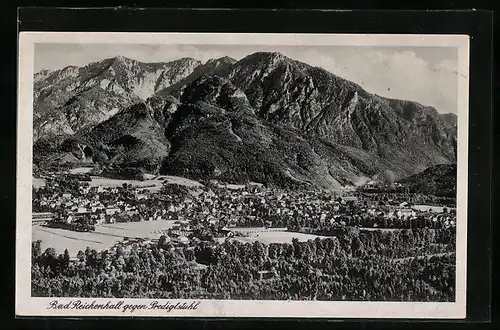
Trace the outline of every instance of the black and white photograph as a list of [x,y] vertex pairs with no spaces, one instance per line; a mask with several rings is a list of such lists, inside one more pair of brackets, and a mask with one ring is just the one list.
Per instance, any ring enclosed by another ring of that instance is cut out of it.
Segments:
[[221,316],[279,316],[460,317],[465,315],[467,216],[468,37],[448,35],[359,35],[76,33],[21,33],[20,48],[17,253],[17,295],[28,315]]

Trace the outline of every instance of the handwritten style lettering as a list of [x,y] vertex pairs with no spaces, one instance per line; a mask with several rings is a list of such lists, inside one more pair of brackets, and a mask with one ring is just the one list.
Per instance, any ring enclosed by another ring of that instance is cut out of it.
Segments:
[[66,302],[61,302],[57,300],[52,300],[46,309],[73,310],[119,310],[123,313],[127,312],[132,313],[138,310],[160,310],[169,313],[173,310],[196,310],[200,304],[200,301],[186,302],[178,302],[173,304],[168,301],[166,302],[152,301],[149,305],[145,304],[126,304],[123,300],[115,302],[109,301],[105,303],[97,303],[95,300],[91,302],[85,302],[81,300],[73,300]]

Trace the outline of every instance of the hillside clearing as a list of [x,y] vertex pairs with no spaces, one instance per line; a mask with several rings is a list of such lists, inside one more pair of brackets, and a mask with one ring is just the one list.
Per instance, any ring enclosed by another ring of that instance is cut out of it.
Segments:
[[247,228],[233,228],[234,231],[244,233],[248,235],[247,237],[235,237],[231,239],[237,240],[244,243],[250,243],[255,241],[259,241],[264,244],[277,243],[292,243],[293,238],[297,238],[299,241],[304,242],[310,240],[314,240],[317,238],[326,238],[326,236],[317,235],[301,233],[285,231],[269,231],[265,229]]
[[189,187],[198,187],[203,185],[196,181],[181,177],[171,176],[158,176],[153,179],[141,181],[139,180],[128,180],[116,179],[100,177],[93,177],[91,182],[88,183],[91,187],[95,186],[110,187],[118,187],[123,186],[123,183],[130,184],[134,187],[139,188],[143,188],[154,192],[158,192],[161,188],[164,182],[168,184],[176,184]]
[[97,251],[108,249],[118,242],[122,241],[126,237],[133,238],[156,239],[160,237],[166,230],[174,226],[174,221],[158,220],[160,221],[154,221],[136,222],[107,224],[96,226],[96,232],[79,232],[57,228],[53,228],[38,226],[33,227],[32,232],[32,241],[41,240],[42,251],[50,247],[55,248],[57,253],[63,253],[64,249],[68,249],[71,257],[76,257],[79,250],[84,251],[88,247]]

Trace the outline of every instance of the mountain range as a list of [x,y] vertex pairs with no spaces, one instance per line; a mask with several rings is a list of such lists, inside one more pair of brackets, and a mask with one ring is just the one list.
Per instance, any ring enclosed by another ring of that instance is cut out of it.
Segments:
[[333,188],[354,184],[361,179],[390,169],[399,178],[414,174],[434,165],[455,163],[457,127],[455,114],[440,115],[436,109],[415,102],[385,98],[368,92],[356,84],[318,67],[297,61],[278,53],[256,52],[238,61],[229,57],[210,60],[204,63],[188,58],[162,63],[144,63],[123,57],[107,59],[81,67],[70,66],[61,70],[37,72],[34,82],[34,160],[37,166],[65,163],[96,163],[107,168],[133,168],[152,173],[180,175],[195,179],[218,179],[234,183],[252,181],[289,187],[307,186]]

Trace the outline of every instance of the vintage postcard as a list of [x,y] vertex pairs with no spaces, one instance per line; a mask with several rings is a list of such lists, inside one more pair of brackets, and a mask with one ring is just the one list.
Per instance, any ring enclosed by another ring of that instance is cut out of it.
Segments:
[[20,316],[105,316],[347,318],[465,318],[466,304],[469,36],[459,35],[225,34],[201,33],[81,33],[21,32],[19,39],[18,167],[16,278],[16,314]]

